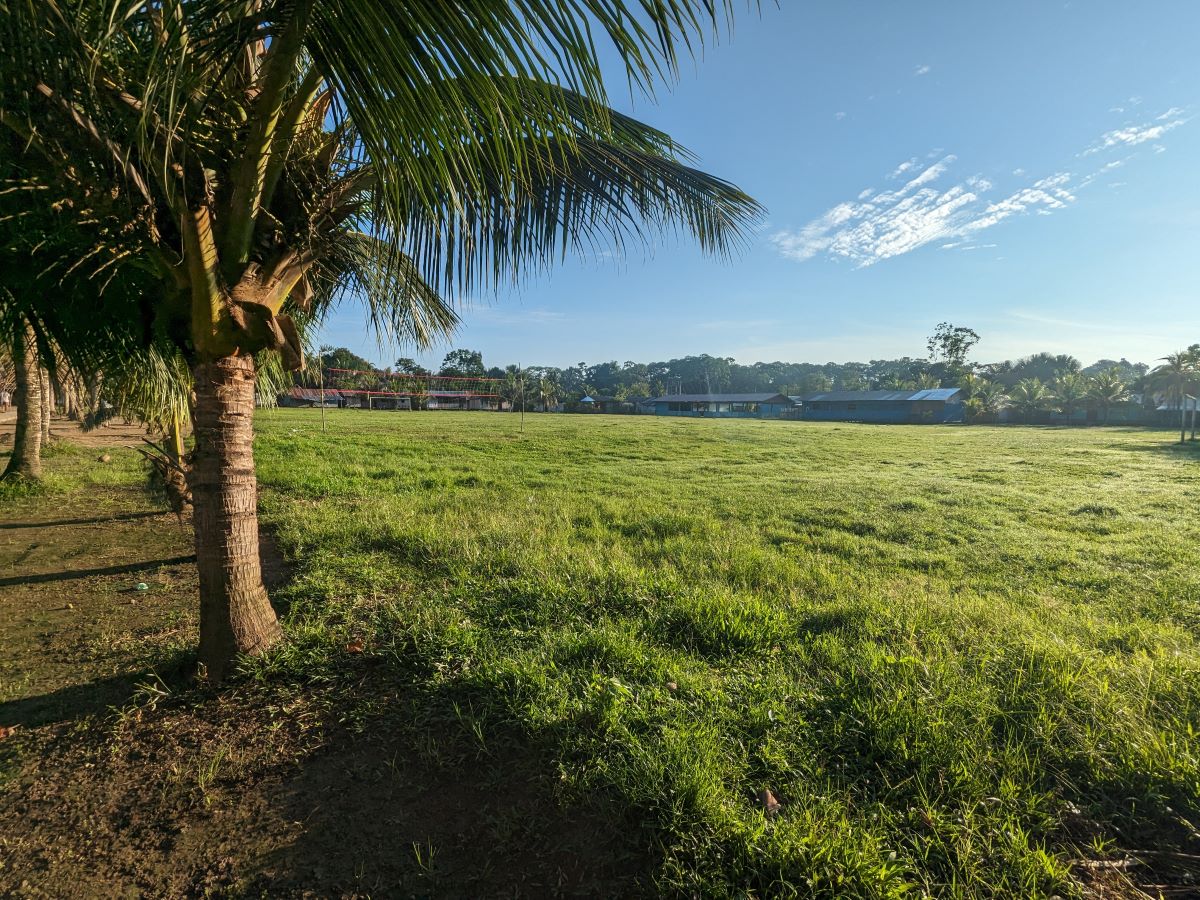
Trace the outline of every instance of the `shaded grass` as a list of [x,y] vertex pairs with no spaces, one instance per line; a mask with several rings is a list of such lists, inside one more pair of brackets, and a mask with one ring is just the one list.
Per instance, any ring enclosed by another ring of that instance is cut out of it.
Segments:
[[[1066,896],[1079,890],[1070,866],[1082,843],[1135,849],[1148,832],[1187,842],[1200,798],[1197,522],[1192,499],[1200,474],[1195,452],[1168,450],[1162,434],[1132,430],[857,427],[771,422],[530,416],[523,436],[512,416],[337,412],[322,436],[314,413],[280,410],[260,416],[258,451],[264,516],[297,569],[287,590],[289,646],[249,666],[255,678],[336,682],[347,665],[346,641],[363,639],[367,657],[407,683],[427,707],[470,708],[474,735],[520,732],[550,750],[564,801],[604,798],[654,847],[656,892],[704,896]],[[767,787],[783,802],[779,816],[766,818],[755,796]],[[358,694],[364,718],[378,699]]]

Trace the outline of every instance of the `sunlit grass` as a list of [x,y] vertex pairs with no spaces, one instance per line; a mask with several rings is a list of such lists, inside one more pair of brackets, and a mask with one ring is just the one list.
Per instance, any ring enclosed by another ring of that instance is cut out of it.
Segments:
[[[1183,829],[1200,796],[1199,687],[1198,457],[1160,433],[1118,430],[881,427],[778,422],[527,416],[524,435],[512,415],[330,412],[326,435],[311,412],[277,411],[261,415],[258,451],[265,517],[299,568],[289,590],[291,646],[263,666],[313,677],[334,669],[348,635],[364,635],[369,653],[405,670],[428,696],[469,705],[480,733],[515,726],[554,748],[565,797],[609,797],[657,851],[657,889],[695,895],[1032,896],[1072,893],[1068,865],[1075,846],[1099,836],[1126,845],[1143,829]],[[782,812],[768,820],[755,796],[767,787],[782,801]]]

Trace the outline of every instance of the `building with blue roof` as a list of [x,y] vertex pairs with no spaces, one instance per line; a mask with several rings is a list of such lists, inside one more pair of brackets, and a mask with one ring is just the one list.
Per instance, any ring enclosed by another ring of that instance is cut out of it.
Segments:
[[914,390],[828,391],[792,398],[802,405],[801,417],[806,420],[867,422],[893,424],[937,424],[963,421],[963,392],[957,388]]

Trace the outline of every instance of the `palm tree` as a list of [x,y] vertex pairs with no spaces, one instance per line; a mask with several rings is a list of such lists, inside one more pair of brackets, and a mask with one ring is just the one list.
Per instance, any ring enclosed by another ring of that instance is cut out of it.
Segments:
[[1052,397],[1046,385],[1037,378],[1027,378],[1017,382],[1010,394],[1012,405],[1024,414],[1025,421],[1028,425],[1036,413],[1046,409],[1050,404]]
[[1164,390],[1169,404],[1177,404],[1180,410],[1180,443],[1186,442],[1186,425],[1188,390],[1193,388],[1198,370],[1197,361],[1197,354],[1186,349],[1169,355],[1163,358],[1163,364],[1151,371],[1151,383]]
[[1060,376],[1054,383],[1052,389],[1053,395],[1059,409],[1069,423],[1076,409],[1085,401],[1089,394],[1090,386],[1088,377],[1074,371]]
[[1129,387],[1122,377],[1119,370],[1115,368],[1100,371],[1092,378],[1088,393],[1089,398],[1102,410],[1104,424],[1108,425],[1110,421],[1110,415],[1112,407],[1129,399],[1130,393]]
[[9,461],[1,477],[5,479],[16,478],[35,480],[41,478],[41,450],[43,439],[43,421],[42,384],[37,337],[30,323],[17,315],[11,315],[4,324],[14,369],[14,400],[16,408],[16,418],[13,447]]
[[527,372],[516,365],[510,365],[505,368],[504,380],[501,386],[501,397],[510,404],[510,411],[517,411],[525,396],[529,386]]
[[440,0],[175,0],[133,5],[117,0],[42,0],[1,5],[0,124],[19,138],[23,162],[59,191],[92,194],[123,213],[116,228],[92,231],[96,247],[84,257],[92,274],[138,269],[158,282],[112,320],[111,328],[146,321],[184,352],[193,376],[195,530],[201,601],[200,658],[211,678],[219,681],[237,653],[258,653],[281,637],[259,568],[252,434],[256,358],[279,351],[291,369],[303,364],[296,316],[318,315],[350,292],[366,298],[375,327],[419,344],[446,333],[457,321],[440,290],[473,290],[552,262],[568,249],[645,238],[652,229],[686,229],[708,252],[727,254],[759,207],[739,189],[687,166],[691,157],[665,134],[608,108],[594,33],[613,44],[633,83],[647,87],[720,24],[720,7],[693,0],[660,3],[596,0],[580,6],[537,0],[514,7],[496,0],[460,0],[452,16]]
[[551,378],[544,376],[538,379],[536,390],[539,402],[543,410],[548,412],[554,406],[558,403],[559,395],[559,385]]
[[967,405],[975,418],[985,419],[996,422],[1001,411],[1009,405],[1010,399],[1000,383],[974,377],[971,387],[972,393]]

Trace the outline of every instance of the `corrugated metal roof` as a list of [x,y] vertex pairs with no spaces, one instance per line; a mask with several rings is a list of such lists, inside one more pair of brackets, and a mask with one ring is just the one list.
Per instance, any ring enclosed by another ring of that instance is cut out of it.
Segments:
[[919,391],[912,395],[909,400],[949,400],[955,395],[959,393],[961,389],[955,388],[939,388]]
[[655,398],[650,402],[700,402],[736,402],[775,403],[792,402],[789,397],[776,393],[747,393],[745,394],[679,394],[663,396]]
[[807,403],[816,401],[829,402],[888,402],[928,400],[948,400],[960,392],[957,388],[940,388],[916,391],[906,390],[834,391],[805,395],[801,401]]

